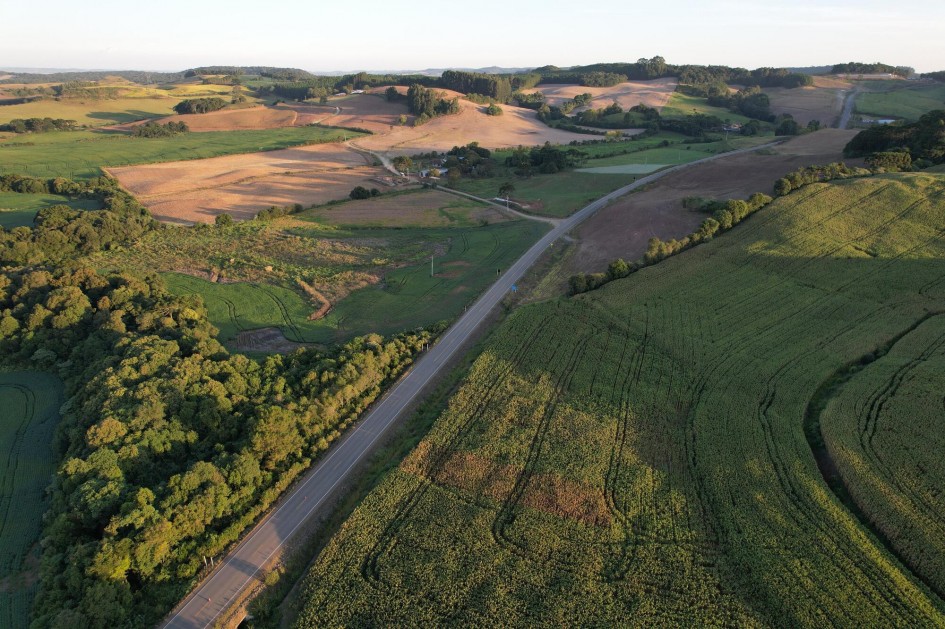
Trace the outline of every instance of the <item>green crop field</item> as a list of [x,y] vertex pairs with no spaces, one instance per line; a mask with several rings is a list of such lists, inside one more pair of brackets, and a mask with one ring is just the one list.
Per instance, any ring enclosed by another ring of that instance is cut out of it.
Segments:
[[47,374],[28,372],[0,372],[0,485],[0,626],[13,629],[28,626],[29,614],[38,586],[39,556],[37,545],[45,506],[44,493],[55,469],[56,458],[52,448],[53,433],[59,418],[58,411],[64,399],[61,381]]
[[136,138],[124,134],[99,131],[53,132],[12,138],[0,143],[0,160],[2,171],[38,177],[63,176],[72,179],[84,179],[100,176],[102,167],[197,159],[242,153],[273,150],[308,144],[332,141],[359,136],[355,132],[321,127],[288,127],[279,129],[192,133],[187,133],[165,138]]
[[[317,321],[307,319],[319,307],[299,292],[264,283],[241,283],[220,284],[178,274],[166,274],[169,287],[176,294],[201,294],[208,308],[211,320],[221,331],[221,340],[231,341],[240,331],[273,326],[280,328],[289,340],[300,342],[334,343],[372,332],[386,335],[454,318],[494,281],[497,269],[507,267],[548,229],[548,225],[524,220],[473,228],[415,230],[358,230],[351,232],[361,241],[375,241],[379,245],[372,251],[376,255],[396,255],[396,249],[411,253],[412,261],[398,268],[385,267],[380,283],[355,290],[336,303],[324,317]],[[434,253],[434,276],[430,276],[430,252]]]
[[[930,311],[929,317],[884,349],[885,354],[873,363],[870,355],[844,374],[820,419],[824,440],[849,492],[868,517],[891,542],[899,553],[937,592],[945,592],[945,497],[940,489],[945,485],[945,422],[942,375],[945,368],[945,311]],[[945,277],[920,288],[919,294],[942,296],[945,285]]]
[[[911,516],[941,508],[941,438],[941,401],[945,295],[945,178],[926,175],[886,175],[837,183],[811,185],[776,201],[730,233],[588,294],[526,306],[514,312],[493,335],[448,406],[418,447],[369,494],[317,558],[302,585],[296,627],[396,625],[567,626],[945,626],[945,602],[921,581],[929,570],[941,571],[941,510],[935,524]],[[911,522],[901,535],[903,564],[831,489],[818,467],[815,411],[822,404],[831,415],[846,397],[860,412],[843,420],[878,430],[867,459],[856,434],[824,417],[825,428],[842,434],[861,475],[874,467],[878,485],[864,488],[861,508],[882,523]],[[830,399],[837,376],[901,336],[891,352],[856,375]],[[919,466],[936,466],[926,482],[908,481]],[[928,427],[918,437],[902,422]],[[879,392],[891,403],[870,406]],[[913,365],[912,379],[903,376],[902,366]],[[894,390],[887,386],[897,376],[904,385]],[[925,500],[934,485],[936,501]]]
[[10,192],[0,192],[0,227],[7,229],[19,226],[31,225],[37,211],[46,207],[63,204],[78,209],[92,210],[100,208],[100,203],[95,200],[87,199],[70,199],[64,196],[49,194],[25,194]]
[[857,112],[861,114],[879,117],[887,117],[901,118],[908,121],[915,121],[930,110],[945,109],[945,85],[937,84],[930,86],[925,86],[902,89],[900,84],[898,88],[887,92],[862,92],[857,95],[855,106]]

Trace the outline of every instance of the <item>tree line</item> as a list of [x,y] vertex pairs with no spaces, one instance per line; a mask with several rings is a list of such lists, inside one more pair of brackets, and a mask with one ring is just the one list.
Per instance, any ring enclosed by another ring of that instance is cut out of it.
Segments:
[[43,133],[53,131],[68,131],[76,129],[78,124],[76,120],[62,119],[55,119],[47,117],[43,118],[13,119],[5,124],[0,124],[0,131],[5,131],[19,134],[26,133]]
[[189,126],[184,122],[175,122],[173,121],[162,124],[151,121],[135,127],[132,133],[134,137],[154,138],[165,137],[169,137],[183,133],[189,132]]
[[845,63],[835,64],[831,69],[830,74],[891,74],[903,77],[908,77],[916,73],[913,68],[905,66],[893,66],[879,62],[873,63],[849,62]]

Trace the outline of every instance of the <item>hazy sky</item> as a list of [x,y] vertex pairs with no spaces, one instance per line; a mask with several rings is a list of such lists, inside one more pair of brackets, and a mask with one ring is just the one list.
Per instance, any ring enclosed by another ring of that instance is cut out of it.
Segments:
[[46,67],[171,70],[214,64],[287,66],[313,70],[416,69],[434,67],[533,66],[549,64],[565,66],[605,61],[630,61],[659,54],[672,63],[720,64],[745,67],[823,65],[853,60],[913,66],[920,71],[945,70],[945,3],[941,0],[883,0],[706,1],[550,0],[490,0],[414,2],[369,0],[295,0],[273,3],[257,0],[172,0],[143,4],[105,0],[86,3],[75,0],[0,0],[0,67]]

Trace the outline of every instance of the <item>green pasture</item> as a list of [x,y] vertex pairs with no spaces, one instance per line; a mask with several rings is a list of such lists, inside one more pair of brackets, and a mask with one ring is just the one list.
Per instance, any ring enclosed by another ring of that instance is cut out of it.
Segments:
[[53,434],[59,419],[59,409],[64,400],[62,383],[52,375],[34,372],[0,372],[0,626],[13,629],[28,627],[31,607],[38,588],[39,555],[38,542],[42,524],[42,517],[46,509],[45,492],[55,470],[56,456],[52,449]]
[[911,122],[915,121],[930,110],[945,109],[945,85],[940,84],[902,88],[900,81],[896,88],[886,92],[861,92],[856,97],[855,108],[858,113],[866,116],[899,118]]
[[100,205],[96,200],[88,199],[72,199],[63,196],[50,194],[24,194],[12,192],[0,192],[0,227],[10,230],[14,227],[31,225],[37,211],[46,207],[63,204],[77,209],[90,210],[99,209]]

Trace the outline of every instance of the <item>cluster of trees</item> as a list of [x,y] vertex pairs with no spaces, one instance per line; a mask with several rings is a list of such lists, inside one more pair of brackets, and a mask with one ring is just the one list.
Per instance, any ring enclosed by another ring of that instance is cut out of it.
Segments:
[[47,117],[43,118],[13,119],[5,124],[0,124],[0,131],[5,131],[17,133],[40,133],[52,131],[67,131],[74,130],[77,126],[77,121],[65,119],[55,119]]
[[201,114],[216,111],[226,107],[227,103],[224,99],[217,97],[208,97],[206,98],[187,99],[175,105],[173,109],[179,114]]
[[926,73],[922,75],[923,78],[927,78],[935,80],[941,82],[945,82],[945,71],[936,71],[934,72]]
[[295,204],[283,206],[272,206],[257,213],[254,219],[261,221],[266,221],[300,212],[304,209],[303,205],[299,203],[295,203]]
[[414,122],[415,127],[423,124],[434,117],[459,113],[460,107],[458,98],[447,99],[442,97],[439,93],[418,84],[412,84],[409,88],[407,94],[407,105],[410,112],[417,116]]
[[541,108],[545,105],[546,100],[544,96],[541,92],[537,92],[526,94],[521,92],[517,92],[512,96],[518,105],[518,106],[530,109],[537,110]]
[[569,277],[569,287],[572,295],[593,290],[611,281],[626,277],[640,269],[651,265],[701,243],[710,240],[719,233],[729,229],[771,202],[773,198],[757,192],[746,200],[731,200],[723,202],[711,202],[703,204],[703,208],[713,208],[713,216],[704,220],[698,230],[679,240],[674,239],[663,241],[656,237],[650,238],[646,254],[634,263],[619,259],[612,261],[606,273],[578,274]]
[[774,121],[774,116],[771,111],[769,96],[761,91],[761,87],[753,86],[731,93],[727,86],[721,86],[725,89],[714,90],[709,93],[707,98],[710,105],[728,108],[732,111],[754,119],[765,121]]
[[844,154],[849,157],[867,156],[873,153],[897,150],[903,150],[909,153],[912,161],[919,166],[945,163],[945,110],[934,110],[923,115],[917,122],[903,125],[886,125],[870,127],[858,133],[844,148]]
[[515,173],[520,176],[527,177],[536,172],[549,174],[572,168],[579,167],[585,163],[589,156],[586,152],[572,147],[564,150],[547,142],[542,146],[529,148],[520,146],[513,151],[511,155],[506,158],[505,163],[508,167],[513,168]]
[[486,74],[452,70],[445,70],[441,76],[438,86],[466,94],[480,94],[502,103],[508,102],[512,95],[512,85],[510,77],[506,75]]
[[136,126],[132,134],[135,137],[153,138],[168,137],[188,132],[189,128],[187,124],[183,122],[169,122],[162,124],[151,121],[141,125]]
[[158,277],[103,276],[90,269],[51,270],[34,267],[0,274],[0,353],[8,364],[56,373],[66,381],[68,396],[54,447],[61,461],[51,489],[42,542],[41,588],[34,609],[34,627],[108,627],[152,625],[180,599],[207,557],[219,555],[304,471],[379,394],[385,383],[402,372],[431,336],[428,332],[408,333],[386,340],[376,335],[359,338],[333,351],[301,350],[290,356],[272,356],[261,362],[230,355],[217,341],[199,298],[176,298],[168,294]]
[[865,175],[868,171],[850,167],[841,162],[836,162],[825,165],[813,165],[797,169],[777,180],[774,185],[774,192],[776,196],[784,196],[795,190],[812,183],[823,182]]
[[912,166],[912,159],[910,154],[906,151],[901,150],[899,151],[887,151],[874,153],[866,158],[865,162],[870,170],[874,172],[898,172],[911,170]]
[[380,196],[380,191],[376,188],[368,189],[362,186],[357,186],[349,192],[349,197],[356,200],[367,199],[374,197]]
[[914,68],[903,66],[893,66],[878,62],[874,63],[850,62],[833,65],[831,69],[830,74],[891,74],[904,77],[912,76],[915,72]]
[[495,103],[491,103],[485,110],[485,114],[492,116],[499,116],[504,113],[503,109]]
[[21,266],[60,262],[78,254],[84,254],[133,241],[158,226],[148,211],[113,180],[103,177],[86,182],[76,182],[64,178],[42,179],[10,174],[0,176],[0,191],[31,193],[49,193],[96,199],[103,205],[101,210],[76,210],[64,205],[54,206],[40,210],[34,220],[34,227],[17,227],[8,231],[0,228],[0,266]]
[[446,155],[443,166],[449,169],[447,173],[448,181],[452,184],[461,177],[476,178],[487,178],[495,175],[495,162],[492,158],[491,151],[483,147],[479,146],[478,142],[472,142],[464,146],[454,146]]

